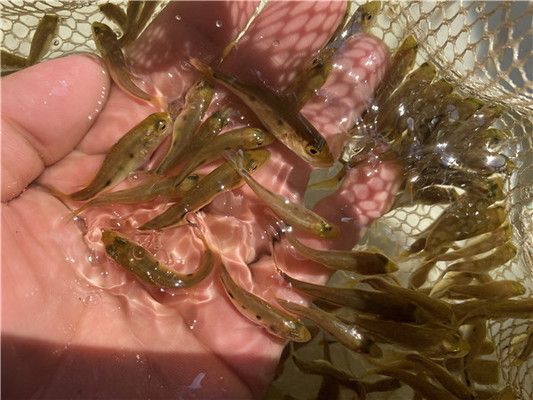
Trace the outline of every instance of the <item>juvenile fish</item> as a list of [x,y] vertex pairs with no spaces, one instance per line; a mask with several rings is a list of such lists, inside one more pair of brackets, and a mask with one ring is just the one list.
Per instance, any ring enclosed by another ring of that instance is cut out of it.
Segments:
[[420,372],[428,372],[448,391],[459,399],[464,400],[474,400],[475,396],[469,388],[459,380],[452,375],[448,370],[426,357],[415,353],[410,353],[405,356],[405,359],[419,366]]
[[[180,223],[188,212],[193,212],[203,207],[208,204],[219,194],[223,192],[232,190],[240,186],[244,183],[241,177],[235,170],[232,164],[229,161],[224,163],[210,173],[201,180],[196,188],[190,191],[179,201],[161,214],[139,227],[140,230],[161,229]],[[266,150],[251,150],[244,153],[245,162],[244,167],[247,171],[252,172],[264,164],[270,158],[270,153]]]
[[409,289],[394,285],[377,278],[368,278],[361,281],[361,282],[369,285],[373,288],[397,296],[415,304],[422,309],[426,311],[426,314],[443,322],[451,324],[454,320],[452,309],[446,302],[430,297],[422,292]]
[[397,196],[391,208],[392,209],[409,206],[414,204],[429,205],[448,203],[453,203],[458,200],[459,196],[454,188],[445,187],[435,186],[429,186],[419,189],[415,189],[404,191]]
[[30,66],[38,62],[42,58],[49,48],[53,38],[57,34],[59,18],[57,15],[46,14],[41,20],[38,25],[31,42],[30,51],[26,62],[26,66]]
[[305,64],[287,90],[287,91],[295,100],[296,109],[301,109],[306,102],[323,86],[332,70],[333,66],[333,58],[336,53],[344,44],[347,40],[355,34],[367,30],[370,22],[374,20],[381,7],[381,2],[377,1],[373,1],[360,6],[349,19],[345,27],[342,26],[344,20],[323,48],[319,50],[311,60]]
[[258,197],[279,217],[286,223],[295,228],[300,229],[323,238],[333,238],[338,236],[339,232],[338,228],[314,212],[299,204],[292,202],[286,198],[267,189],[250,176],[248,172],[232,160],[232,162],[237,172]]
[[510,280],[503,280],[474,285],[454,285],[448,289],[448,293],[481,299],[505,299],[522,295],[526,293],[526,289],[521,283]]
[[181,155],[188,151],[194,134],[201,123],[203,117],[212,100],[214,93],[213,87],[205,81],[199,81],[188,90],[185,99],[185,104],[182,110],[173,123],[172,139],[170,147],[165,157],[160,164],[155,170],[155,174],[164,174],[174,168],[178,163]]
[[286,237],[288,241],[296,250],[300,254],[308,259],[321,264],[333,270],[346,270],[365,275],[383,274],[395,272],[399,269],[394,263],[385,256],[377,252],[363,251],[320,250],[309,247],[298,241],[294,235],[287,233]]
[[115,23],[119,26],[122,31],[125,31],[127,24],[127,16],[126,14],[119,5],[112,3],[108,3],[99,5],[100,10],[107,18]]
[[514,258],[516,254],[516,248],[513,243],[507,241],[507,243],[498,247],[488,256],[474,260],[462,261],[455,263],[446,268],[445,272],[455,271],[472,273],[470,274],[484,273],[488,272],[495,268],[501,266]]
[[413,374],[406,371],[401,368],[383,366],[371,372],[375,374],[388,376],[396,379],[411,387],[415,392],[420,394],[424,399],[439,400],[458,400],[455,396],[451,397],[449,392],[434,385],[426,378],[419,374]]
[[1,65],[1,76],[5,76],[22,69],[26,67],[26,58],[6,51],[1,49],[0,59]]
[[[120,46],[125,47],[137,39],[145,27],[160,1],[129,1],[127,13],[128,21],[124,30],[124,35],[119,40]],[[131,3],[140,3],[138,4],[129,4]]]
[[314,298],[331,304],[350,308],[357,311],[372,314],[385,319],[407,322],[416,322],[417,311],[417,307],[413,304],[400,297],[391,295],[386,293],[370,291],[354,288],[345,288],[329,287],[300,281],[286,274],[282,271],[278,270],[281,276],[294,288]]
[[117,38],[111,28],[105,24],[97,22],[92,22],[92,30],[95,44],[102,57],[112,79],[122,90],[146,101],[153,101],[152,97],[137,86],[134,82],[131,74],[127,66],[126,60],[123,53]]
[[513,366],[514,365],[518,366],[525,362],[530,358],[533,353],[533,324],[530,324],[528,329],[526,333],[527,335],[524,341],[523,347],[521,351],[513,362]]
[[270,333],[281,338],[298,342],[308,342],[311,338],[311,334],[302,322],[298,319],[280,309],[274,307],[264,300],[257,296],[239,287],[231,277],[222,263],[220,270],[220,277],[225,290],[234,306],[244,316],[251,321],[261,326]]
[[318,167],[330,167],[333,163],[333,157],[325,140],[316,129],[301,114],[285,104],[287,101],[279,97],[269,89],[241,83],[237,79],[213,70],[198,59],[191,59],[191,63],[202,75],[226,88],[241,99],[247,107],[251,109],[269,133],[273,135],[292,151],[312,165]]
[[362,335],[360,331],[355,326],[346,324],[331,314],[316,308],[309,308],[295,303],[280,299],[277,299],[279,304],[285,309],[290,312],[311,320],[323,330],[327,332],[337,339],[337,341],[349,349],[356,352],[369,354],[373,357],[380,357],[382,354],[381,349],[370,340]]
[[442,297],[448,291],[450,287],[457,285],[467,285],[472,281],[474,276],[472,274],[465,272],[458,272],[452,271],[444,274],[442,278],[437,280],[433,287],[432,287],[429,296],[437,298]]
[[178,181],[173,177],[157,179],[149,179],[148,181],[134,187],[118,191],[101,194],[85,203],[82,207],[78,208],[73,214],[76,215],[91,207],[106,204],[134,204],[148,202],[157,199],[164,201],[176,201],[183,197],[184,193],[196,187],[200,179],[200,175],[194,174]]
[[103,190],[112,187],[127,177],[129,173],[133,171],[145,162],[150,154],[161,142],[168,133],[171,122],[169,115],[164,113],[154,113],[150,115],[129,131],[120,139],[114,144],[105,158],[99,170],[94,178],[88,186],[81,190],[68,195],[72,200],[88,200]]
[[102,241],[109,257],[144,281],[162,288],[185,288],[190,287],[198,283],[208,276],[213,268],[214,260],[214,255],[204,239],[202,238],[206,249],[203,255],[200,265],[195,272],[185,274],[181,274],[161,263],[156,259],[145,249],[141,246],[125,238],[114,231],[104,229],[102,232]]
[[[199,144],[193,148],[201,147],[205,141],[213,138],[217,136],[222,130],[225,127],[229,124],[231,115],[234,113],[234,110],[229,107],[225,107],[212,113],[199,127],[195,134],[195,138],[194,142]],[[195,150],[191,150],[192,153]]]
[[226,132],[211,139],[200,148],[188,153],[181,162],[182,166],[179,172],[176,176],[176,180],[183,179],[200,166],[210,161],[212,161],[222,156],[225,150],[232,150],[239,149],[250,150],[255,149],[269,145],[274,141],[274,137],[268,133],[260,129],[256,128],[245,127]]
[[512,318],[525,319],[529,319],[533,318],[533,299],[531,298],[517,300],[507,299],[498,301],[486,300],[474,300],[453,304],[452,307],[457,318],[462,324],[474,322],[481,319],[499,319],[503,318],[507,319]]

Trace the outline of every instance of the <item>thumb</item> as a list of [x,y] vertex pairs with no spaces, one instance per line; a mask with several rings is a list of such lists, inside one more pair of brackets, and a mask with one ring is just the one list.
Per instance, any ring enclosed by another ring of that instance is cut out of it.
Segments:
[[2,100],[1,129],[2,146],[1,153],[2,182],[2,202],[9,201],[18,195],[43,172],[44,168],[63,158],[75,147],[88,131],[104,104],[109,90],[109,78],[97,60],[91,57],[75,55],[44,62],[1,79],[1,96]]

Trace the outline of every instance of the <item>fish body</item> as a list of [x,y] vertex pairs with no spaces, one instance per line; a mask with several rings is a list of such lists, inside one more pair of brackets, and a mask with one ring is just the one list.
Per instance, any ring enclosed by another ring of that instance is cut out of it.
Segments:
[[145,249],[141,246],[125,238],[114,231],[104,229],[102,232],[102,241],[109,257],[144,281],[162,288],[183,288],[190,287],[198,283],[208,276],[213,267],[214,261],[214,256],[204,239],[205,250],[200,265],[195,272],[186,274],[180,274],[164,265],[157,260]]
[[175,120],[173,126],[171,146],[160,164],[155,170],[155,174],[165,174],[176,166],[179,162],[180,156],[188,151],[191,146],[193,135],[201,123],[203,117],[212,100],[214,93],[213,87],[205,81],[199,81],[188,90],[185,99],[185,104],[182,110]]
[[500,280],[487,283],[472,285],[457,285],[451,286],[448,290],[449,293],[468,297],[472,297],[480,299],[504,299],[523,295],[527,292],[525,288],[520,282],[509,280]]
[[354,326],[345,323],[331,314],[316,308],[310,308],[286,300],[278,299],[278,303],[285,309],[302,317],[309,319],[322,329],[330,334],[337,339],[337,341],[349,349],[359,353],[366,353],[376,357],[381,357],[381,350],[371,341],[362,335],[360,331]]
[[100,53],[105,64],[113,81],[124,91],[131,94],[136,97],[148,101],[153,101],[152,97],[141,89],[134,83],[131,72],[129,71],[125,57],[117,38],[111,28],[105,24],[98,22],[93,22],[92,27],[93,37],[97,48]]
[[78,214],[88,208],[105,204],[134,204],[152,201],[156,199],[166,201],[176,201],[183,197],[184,193],[196,187],[200,179],[200,175],[194,174],[178,181],[174,177],[170,177],[159,179],[151,179],[134,187],[118,191],[101,194],[85,203],[85,204],[74,212]]
[[290,276],[279,270],[282,277],[294,288],[312,297],[326,302],[331,304],[350,308],[357,311],[378,316],[382,318],[408,322],[416,322],[416,306],[402,298],[386,293],[370,291],[354,288],[345,288],[329,287],[300,281]]
[[266,146],[272,143],[274,139],[270,134],[260,129],[256,128],[245,127],[226,132],[213,138],[195,151],[192,151],[183,157],[182,166],[179,172],[176,176],[177,180],[184,178],[201,165],[214,160],[222,156],[224,151],[237,149],[250,150]]
[[[463,272],[467,272],[471,274],[482,274],[490,271],[493,269],[503,265],[515,257],[517,251],[516,248],[512,242],[508,242],[498,247],[489,255],[479,259],[462,261],[454,263],[446,268],[445,272],[454,271]],[[477,292],[478,296],[483,294],[483,290]]]
[[381,7],[381,2],[377,1],[371,1],[359,7],[348,20],[344,27],[346,16],[325,46],[318,51],[311,60],[302,67],[295,79],[287,90],[290,96],[294,98],[296,109],[301,109],[310,98],[316,94],[317,90],[323,86],[330,74],[333,68],[333,57],[349,38],[356,34],[367,30],[370,22],[374,20]]
[[[181,223],[186,214],[197,210],[208,204],[220,193],[234,189],[240,186],[244,183],[241,177],[235,170],[233,166],[230,162],[225,162],[203,178],[195,188],[191,190],[179,201],[161,214],[139,227],[140,230],[161,229],[177,224]],[[244,167],[250,172],[254,171],[268,160],[270,153],[265,150],[251,150],[244,153],[245,163]]]
[[96,175],[88,186],[81,190],[73,193],[68,196],[73,200],[87,200],[93,197],[100,192],[113,186],[128,176],[129,173],[133,171],[145,162],[150,154],[161,142],[168,133],[171,122],[169,115],[164,113],[154,113],[150,115],[129,131],[111,147]]
[[339,233],[338,228],[316,213],[297,203],[293,203],[286,198],[267,189],[258,182],[244,169],[235,164],[236,171],[241,175],[243,179],[256,195],[279,217],[286,223],[294,228],[303,230],[310,233],[323,238],[335,238]]
[[311,339],[311,335],[303,323],[296,318],[282,310],[274,307],[261,298],[239,287],[231,277],[224,265],[221,265],[220,276],[223,286],[233,305],[247,318],[253,322],[261,326],[270,333],[281,338],[297,342],[306,342]]
[[311,248],[298,241],[294,235],[288,233],[286,237],[289,243],[303,256],[313,261],[321,264],[331,269],[338,270],[345,270],[367,275],[392,273],[398,270],[397,266],[385,256],[377,252],[355,251],[325,250],[320,250]]
[[286,100],[280,98],[268,89],[245,84],[232,77],[214,71],[207,65],[196,59],[192,59],[191,63],[201,74],[226,88],[241,99],[247,107],[251,109],[266,129],[270,133],[301,158],[316,167],[330,167],[333,163],[333,157],[325,140],[305,117],[286,104]]
[[212,139],[218,135],[226,125],[230,122],[230,118],[234,111],[234,110],[228,107],[226,107],[216,111],[207,118],[199,127],[195,135],[195,142],[198,143],[198,146],[202,146],[206,140]]
[[508,299],[496,301],[490,300],[474,300],[453,304],[452,307],[458,320],[464,324],[474,322],[481,319],[491,319],[510,318],[529,319],[533,319],[533,299],[530,298],[516,300]]
[[416,353],[410,353],[405,356],[405,359],[414,363],[420,366],[421,370],[420,372],[428,372],[448,391],[459,399],[462,400],[474,400],[475,398],[471,390],[459,380],[449,373],[447,369],[436,363],[428,358]]
[[361,282],[369,285],[373,288],[405,299],[415,304],[422,309],[426,311],[426,314],[440,321],[451,324],[454,320],[452,308],[445,302],[435,298],[433,298],[419,291],[405,288],[391,284],[381,279],[373,278],[368,278],[361,281]]
[[57,34],[59,18],[57,15],[45,14],[39,23],[32,39],[29,54],[27,58],[26,66],[30,66],[38,62],[42,58],[49,48],[53,38]]
[[127,24],[127,16],[123,9],[119,5],[112,3],[107,3],[101,4],[99,6],[100,11],[109,19],[118,25],[123,32],[126,28]]
[[513,362],[514,365],[520,365],[525,362],[530,358],[533,353],[533,324],[530,325],[526,333],[527,335],[524,341],[524,344],[522,349]]

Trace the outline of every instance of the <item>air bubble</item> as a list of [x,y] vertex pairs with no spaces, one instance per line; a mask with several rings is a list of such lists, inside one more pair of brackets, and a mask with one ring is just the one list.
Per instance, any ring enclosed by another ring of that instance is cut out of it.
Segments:
[[179,14],[175,16],[175,18],[177,21],[181,21],[182,19],[181,14],[180,16]]
[[222,27],[223,25],[222,21],[218,20],[215,22],[215,26],[218,28]]
[[101,299],[100,295],[96,293],[93,293],[88,295],[84,298],[83,303],[87,305],[96,305],[100,303]]

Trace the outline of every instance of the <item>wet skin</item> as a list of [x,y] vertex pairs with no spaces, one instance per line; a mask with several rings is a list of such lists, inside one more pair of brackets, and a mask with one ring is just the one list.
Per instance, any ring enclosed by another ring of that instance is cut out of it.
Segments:
[[[11,368],[3,368],[4,392],[27,397],[37,392],[44,397],[100,396],[115,397],[167,397],[176,393],[209,398],[224,395],[235,398],[259,398],[272,375],[283,343],[241,317],[223,295],[221,287],[214,287],[217,296],[193,308],[202,292],[191,291],[173,298],[149,294],[136,281],[128,280],[124,283],[130,290],[128,297],[89,283],[81,271],[92,266],[88,260],[90,254],[78,225],[73,220],[61,220],[69,212],[64,204],[33,183],[51,184],[68,193],[81,187],[92,178],[112,145],[126,132],[148,115],[158,110],[111,85],[96,59],[83,56],[70,56],[38,65],[3,78],[2,137],[2,216],[3,230],[2,361]],[[191,48],[214,54],[218,53],[246,18],[236,18],[233,26],[228,15],[251,14],[254,5],[216,3],[213,10],[212,31],[218,18],[225,22],[219,40],[200,25],[208,23],[197,16],[201,8],[180,2],[159,17],[158,24],[174,23],[176,14],[200,27],[179,27],[181,41],[170,49],[174,63],[184,58],[181,43],[188,41]],[[321,24],[320,29],[333,30],[344,11],[341,3],[335,3],[327,9],[312,7],[298,18],[310,18],[319,13],[333,14],[330,24]],[[286,66],[282,63],[265,63],[265,52],[252,54],[250,66],[264,65],[264,75],[272,85],[278,85],[274,78]],[[161,53],[156,59],[153,80],[159,83],[157,73],[174,67],[163,55],[168,48],[154,45]],[[172,91],[187,87],[194,81],[190,72],[174,76]],[[104,267],[110,277],[121,276],[117,269],[108,263]],[[233,340],[247,345],[239,354],[226,349],[235,347]],[[227,73],[237,73],[236,62],[228,58]],[[127,299],[131,296],[140,301],[132,306]],[[243,60],[241,53],[230,56],[235,60]],[[271,7],[297,7],[278,3]],[[198,32],[206,30],[206,37],[199,38]],[[318,50],[309,45],[308,54]],[[193,321],[197,321],[194,329],[189,328]],[[322,34],[325,41],[331,32]],[[284,154],[286,161],[296,162]],[[102,374],[92,375],[97,368]],[[144,73],[141,61],[138,69]],[[18,371],[16,376],[8,371]]]

